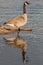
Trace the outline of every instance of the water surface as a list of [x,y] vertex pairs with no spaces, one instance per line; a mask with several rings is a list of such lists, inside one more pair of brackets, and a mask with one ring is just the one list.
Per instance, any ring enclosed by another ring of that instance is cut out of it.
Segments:
[[[28,44],[27,49],[27,54],[29,62],[28,61],[27,65],[43,65],[43,0],[26,0],[30,2],[32,3],[28,6],[27,7],[28,21],[26,25],[22,27],[30,27],[34,30],[31,32],[20,32],[20,36],[27,41],[27,46]],[[11,46],[7,45],[5,41],[4,42],[3,37],[15,37],[16,36],[16,32],[14,32],[14,33],[6,35],[0,35],[0,65],[23,65],[21,51],[20,49],[14,48]],[[16,16],[21,15],[23,10],[23,3],[25,0],[0,0],[0,25],[3,25],[4,22],[11,19]]]

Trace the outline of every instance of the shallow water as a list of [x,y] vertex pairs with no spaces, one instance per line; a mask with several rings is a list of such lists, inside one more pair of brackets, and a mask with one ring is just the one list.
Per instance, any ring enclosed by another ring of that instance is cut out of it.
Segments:
[[[27,24],[24,26],[22,27],[30,27],[34,30],[31,32],[20,32],[20,36],[25,40],[27,41],[27,46],[28,44],[27,49],[27,54],[29,62],[28,61],[27,65],[43,65],[43,0],[26,0],[30,2],[32,3],[28,6],[27,6],[28,20]],[[7,45],[5,41],[4,42],[3,37],[16,37],[16,32],[14,32],[14,33],[6,35],[0,35],[0,65],[23,65],[22,58],[21,50],[16,48],[14,48],[11,46]],[[23,11],[22,6],[23,8],[23,3],[25,0],[0,0],[0,25],[4,25],[3,24],[5,21],[9,20],[14,17],[22,14],[22,9]]]

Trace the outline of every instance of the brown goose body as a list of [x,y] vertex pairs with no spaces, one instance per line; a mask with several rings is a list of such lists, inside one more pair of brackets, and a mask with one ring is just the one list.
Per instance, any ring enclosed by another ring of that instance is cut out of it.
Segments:
[[5,24],[11,26],[15,27],[19,27],[25,25],[27,22],[27,14],[25,14],[27,13],[23,14],[20,16],[18,16],[12,19],[7,22],[5,22]]

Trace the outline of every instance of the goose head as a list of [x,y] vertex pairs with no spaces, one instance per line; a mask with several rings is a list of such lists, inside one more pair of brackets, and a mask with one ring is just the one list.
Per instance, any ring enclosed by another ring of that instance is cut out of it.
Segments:
[[23,13],[26,13],[26,6],[30,4],[29,2],[25,1],[23,5]]
[[29,5],[30,3],[26,1],[25,0],[24,5]]

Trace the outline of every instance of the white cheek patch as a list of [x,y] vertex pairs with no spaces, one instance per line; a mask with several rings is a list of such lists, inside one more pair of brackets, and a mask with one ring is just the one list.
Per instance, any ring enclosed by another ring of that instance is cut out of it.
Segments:
[[27,3],[24,4],[27,5]]
[[12,24],[6,24],[6,26],[15,27],[17,27]]

